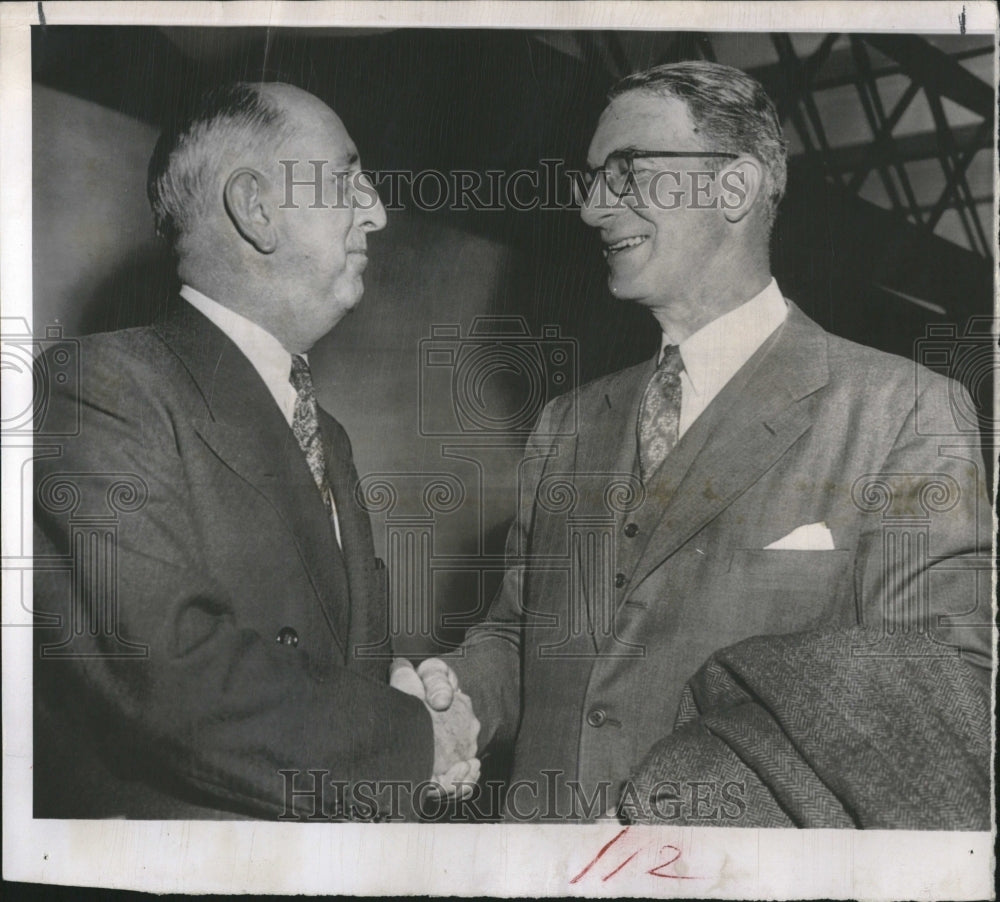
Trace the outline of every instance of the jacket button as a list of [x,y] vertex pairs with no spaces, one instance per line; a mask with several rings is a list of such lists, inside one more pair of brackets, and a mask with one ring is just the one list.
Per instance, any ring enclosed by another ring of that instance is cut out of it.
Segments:
[[626,537],[631,538],[635,537],[639,531],[639,526],[633,522],[629,522],[624,528],[624,533]]
[[277,644],[294,647],[298,645],[299,639],[297,632],[291,627],[286,626],[281,628],[276,637]]
[[597,728],[601,727],[606,722],[607,715],[604,709],[599,707],[591,710],[587,716],[587,723],[591,726]]
[[624,573],[618,572],[615,576],[614,583],[616,588],[623,588],[626,582],[626,577]]

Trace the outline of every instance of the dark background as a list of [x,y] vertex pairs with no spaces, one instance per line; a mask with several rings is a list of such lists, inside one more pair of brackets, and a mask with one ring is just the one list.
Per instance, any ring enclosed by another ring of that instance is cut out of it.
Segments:
[[[57,322],[68,336],[148,322],[176,288],[167,255],[154,239],[145,194],[146,163],[162,123],[207,86],[230,79],[278,79],[299,85],[324,99],[344,119],[368,169],[532,169],[544,158],[580,164],[609,87],[626,72],[677,59],[710,58],[745,68],[761,79],[783,113],[790,149],[790,181],[773,240],[774,272],[785,294],[833,333],[904,356],[924,359],[920,344],[936,326],[937,367],[965,381],[988,432],[993,369],[988,321],[993,305],[992,40],[989,36],[695,34],[679,32],[534,32],[507,30],[385,30],[111,27],[33,27],[33,220],[35,333]],[[419,489],[437,472],[453,474],[465,487],[466,500],[434,521],[433,610],[476,616],[496,586],[523,432],[515,429],[470,430],[449,439],[424,434],[421,417],[453,419],[455,399],[446,374],[429,382],[420,347],[435,325],[455,324],[466,337],[476,316],[523,316],[531,335],[512,344],[537,351],[541,327],[554,325],[571,344],[581,382],[651,356],[660,334],[646,311],[611,299],[597,242],[574,211],[421,212],[409,202],[372,241],[364,302],[310,354],[321,403],[347,426],[361,474],[386,473],[404,488],[398,508],[374,519],[376,546],[384,555],[391,517],[420,513]],[[486,402],[498,420],[527,406],[525,374],[505,372],[486,383]],[[461,636],[460,624],[431,634],[421,628],[399,637],[398,650],[419,656]],[[976,410],[964,425],[975,435]]]

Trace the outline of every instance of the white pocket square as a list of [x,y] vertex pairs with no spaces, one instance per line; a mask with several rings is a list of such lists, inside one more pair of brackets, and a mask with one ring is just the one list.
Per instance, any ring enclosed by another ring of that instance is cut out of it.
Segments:
[[835,548],[832,534],[824,521],[800,526],[782,538],[766,546],[765,550],[807,550],[814,551],[831,550]]

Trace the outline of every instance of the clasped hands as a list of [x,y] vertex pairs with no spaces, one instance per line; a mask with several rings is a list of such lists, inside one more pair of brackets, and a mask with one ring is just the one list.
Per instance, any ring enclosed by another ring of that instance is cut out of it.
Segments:
[[467,695],[459,690],[457,677],[447,663],[437,658],[426,659],[415,669],[407,659],[397,658],[392,663],[390,670],[390,684],[393,688],[422,699],[432,718],[434,737],[434,763],[432,780],[440,793],[452,797],[469,798],[480,775],[480,763],[476,755],[480,724],[473,712],[471,701]]

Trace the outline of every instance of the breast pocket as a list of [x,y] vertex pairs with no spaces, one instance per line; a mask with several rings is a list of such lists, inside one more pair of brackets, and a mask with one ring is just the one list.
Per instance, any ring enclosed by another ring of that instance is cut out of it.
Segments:
[[798,591],[803,592],[824,589],[831,591],[841,578],[846,576],[852,553],[846,550],[821,550],[736,549],[731,559],[729,573],[738,580],[750,586],[773,591]]
[[846,550],[786,550],[738,549],[733,553],[727,578],[729,593],[737,602],[735,608],[748,634],[795,632],[824,625],[853,623],[854,611],[851,575],[852,553]]

